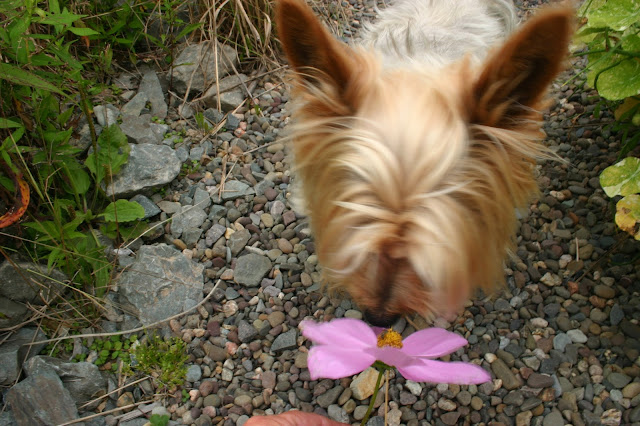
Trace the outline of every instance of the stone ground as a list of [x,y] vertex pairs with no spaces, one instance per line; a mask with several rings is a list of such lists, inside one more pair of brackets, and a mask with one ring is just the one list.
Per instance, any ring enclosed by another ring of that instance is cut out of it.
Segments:
[[[136,141],[141,156],[136,170],[152,177],[157,174],[153,161],[171,165],[164,189],[148,191],[159,183],[151,182],[144,188],[113,189],[120,184],[142,179],[130,176],[114,181],[112,190],[141,202],[152,222],[162,223],[158,231],[117,254],[120,266],[127,267],[111,296],[114,308],[102,328],[108,332],[153,324],[211,297],[190,313],[172,319],[169,332],[188,343],[187,400],[181,394],[157,396],[150,380],[117,391],[98,407],[102,411],[145,400],[150,407],[98,416],[86,424],[144,425],[146,412],[169,413],[174,424],[241,425],[252,415],[279,413],[293,409],[319,413],[345,423],[359,424],[373,394],[375,375],[368,370],[353,378],[311,381],[306,365],[309,343],[299,334],[298,323],[305,318],[324,320],[342,317],[361,318],[361,314],[349,299],[328,297],[320,291],[319,267],[305,218],[295,213],[290,205],[291,157],[282,140],[290,114],[288,89],[278,72],[245,81],[260,108],[239,108],[216,133],[206,135],[197,124],[189,105],[171,104],[163,113],[162,77],[147,71],[139,84],[137,78],[121,78],[126,101],[116,107],[104,105],[103,125],[120,117],[121,129]],[[613,116],[605,110],[595,119],[598,97],[584,85],[584,76],[569,81],[585,64],[573,60],[573,70],[562,75],[553,87],[553,104],[545,118],[546,142],[565,162],[542,161],[537,171],[542,193],[521,220],[516,251],[506,267],[507,287],[493,295],[477,295],[451,324],[439,319],[435,324],[463,335],[470,344],[452,355],[450,360],[475,360],[492,373],[493,381],[479,386],[435,385],[408,381],[396,374],[389,380],[389,424],[414,426],[432,424],[557,425],[640,424],[640,287],[637,244],[620,233],[613,222],[611,204],[599,186],[598,174],[615,161],[621,146],[620,137],[606,129]],[[71,390],[65,376],[88,377],[108,390],[117,389],[118,377],[101,375],[84,362],[80,373],[68,364],[37,356],[24,365],[29,377],[3,396],[13,409],[0,415],[0,424],[10,424],[21,415],[16,405],[47,378],[79,405],[93,392],[81,386]],[[371,3],[353,0],[348,8],[338,9],[350,24],[341,30],[347,38],[358,30],[359,23],[376,15]],[[400,321],[393,327],[404,335],[429,325],[419,317]],[[384,405],[381,392],[370,425],[382,425]],[[237,106],[237,89],[221,101],[224,113]],[[213,128],[222,120],[222,114],[211,108],[204,113]],[[51,418],[78,418],[78,412],[42,413]],[[76,344],[75,351],[96,358],[88,349]],[[538,4],[526,1],[517,5],[527,11]],[[80,410],[79,418],[98,412],[94,406],[91,411]],[[60,385],[48,369],[47,364],[63,379]],[[163,122],[149,118],[167,115]],[[209,95],[208,106],[217,104]]]

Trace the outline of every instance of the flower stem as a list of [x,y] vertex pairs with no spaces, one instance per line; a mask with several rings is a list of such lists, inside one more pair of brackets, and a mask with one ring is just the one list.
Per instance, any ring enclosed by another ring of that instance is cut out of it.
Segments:
[[[388,369],[383,366],[379,365],[377,360],[373,366],[378,370],[378,375],[376,383],[372,397],[367,411],[361,423],[361,426],[365,426],[370,416],[374,406],[380,386],[380,383],[384,373]],[[384,363],[379,363],[382,364]]]

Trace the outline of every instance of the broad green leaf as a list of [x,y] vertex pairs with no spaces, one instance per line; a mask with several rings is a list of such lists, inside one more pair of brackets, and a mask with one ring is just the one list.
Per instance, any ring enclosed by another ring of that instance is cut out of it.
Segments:
[[615,220],[617,225],[624,231],[633,236],[636,240],[640,240],[640,195],[636,194],[632,194],[623,198],[617,203]]
[[127,161],[130,149],[126,135],[120,129],[118,125],[115,124],[103,129],[98,139],[98,152],[91,152],[86,159],[85,164],[94,175],[96,182],[100,183],[108,176],[116,174]]
[[67,173],[67,177],[71,186],[68,192],[72,194],[76,194],[81,195],[87,192],[91,185],[91,179],[87,172],[78,164],[76,163],[72,166],[68,167]]
[[587,12],[586,16],[588,19],[588,26],[601,28],[608,27],[616,31],[623,31],[640,20],[640,0],[608,0],[597,4],[591,4],[590,8]]
[[592,64],[589,69],[587,81],[590,86],[596,88],[601,96],[609,100],[620,100],[640,94],[640,61],[637,59],[615,54],[595,54],[589,56],[589,60]]
[[600,183],[605,193],[610,197],[614,197],[618,195],[626,196],[640,192],[640,159],[635,157],[628,157],[613,165],[606,168],[600,175]]
[[105,209],[102,215],[107,222],[128,222],[144,218],[144,208],[140,204],[122,199],[120,199],[115,202],[109,204]]
[[76,21],[86,16],[87,15],[77,15],[66,11],[59,14],[50,14],[45,18],[40,20],[40,23],[44,24],[55,25],[71,25]]
[[15,121],[1,117],[0,118],[0,128],[6,129],[7,128],[18,128],[22,127],[22,125],[19,121]]
[[50,221],[42,221],[38,222],[27,222],[22,224],[26,227],[34,230],[38,233],[37,237],[37,241],[42,242],[53,240],[60,240],[60,230],[54,222]]
[[0,63],[0,78],[14,84],[28,86],[64,95],[64,93],[58,88],[52,84],[38,76],[22,69],[6,63]]
[[71,27],[67,29],[74,34],[80,36],[84,36],[99,35],[100,33],[96,31],[89,28],[77,27]]

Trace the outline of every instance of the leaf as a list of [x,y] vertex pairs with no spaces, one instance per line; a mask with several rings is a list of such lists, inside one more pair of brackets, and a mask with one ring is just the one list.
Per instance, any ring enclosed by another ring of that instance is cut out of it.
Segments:
[[105,209],[102,215],[105,221],[110,222],[128,222],[144,218],[144,209],[140,204],[122,199],[120,199],[115,202],[110,203]]
[[188,25],[183,29],[180,32],[176,37],[176,40],[180,40],[183,37],[191,33],[202,26],[203,24],[202,22],[198,22],[196,23],[192,23]]
[[603,28],[608,27],[616,31],[623,31],[640,20],[640,0],[608,0],[597,4],[591,4],[591,8],[587,11],[588,25],[590,27]]
[[635,58],[614,54],[607,53],[606,56],[601,54],[594,54],[589,56],[589,60],[592,64],[589,68],[587,83],[591,86],[598,90],[599,94],[603,97],[609,100],[620,100],[640,94],[640,62]]
[[640,100],[630,97],[626,98],[622,104],[618,106],[614,112],[614,115],[617,121],[619,121],[624,118],[628,116],[633,110],[637,110],[640,106]]
[[65,10],[63,13],[57,14],[50,14],[45,18],[39,21],[43,24],[69,26],[76,21],[88,15],[77,15],[69,12]]
[[617,203],[615,220],[620,229],[632,235],[636,240],[640,240],[640,195],[636,194],[632,194],[623,198]]
[[102,182],[106,176],[110,176],[117,173],[120,169],[127,161],[130,149],[126,135],[120,129],[115,123],[102,131],[98,139],[98,152],[93,152],[86,157],[85,164],[93,174],[97,183]]
[[7,128],[18,128],[22,127],[22,123],[1,117],[0,118],[0,128],[6,129]]
[[5,228],[17,222],[25,213],[28,207],[30,199],[30,190],[27,182],[18,175],[14,175],[14,181],[20,192],[17,194],[14,206],[9,209],[9,211],[0,217],[0,228]]
[[77,27],[70,27],[68,30],[74,34],[80,36],[84,36],[99,35],[100,33],[96,31],[89,28]]
[[22,69],[6,63],[0,63],[0,79],[3,79],[13,84],[33,87],[39,89],[45,90],[59,94],[64,95],[62,91],[52,84],[36,75]]
[[626,196],[640,192],[640,159],[635,157],[628,157],[613,165],[606,168],[600,175],[600,183],[605,193],[610,197],[614,197],[618,195]]

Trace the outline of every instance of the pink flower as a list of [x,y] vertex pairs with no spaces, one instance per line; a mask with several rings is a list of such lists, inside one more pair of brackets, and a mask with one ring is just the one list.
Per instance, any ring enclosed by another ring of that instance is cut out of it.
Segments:
[[482,368],[474,364],[462,362],[446,362],[432,359],[450,354],[468,343],[463,337],[440,328],[431,328],[417,331],[403,340],[399,334],[393,331],[384,331],[377,336],[374,328],[359,320],[342,317],[322,324],[307,320],[301,322],[302,334],[314,343],[309,352],[307,363],[312,379],[325,378],[336,379],[354,375],[368,368],[377,360],[394,367],[407,379],[418,382],[465,384],[477,384],[491,380],[490,375]]

